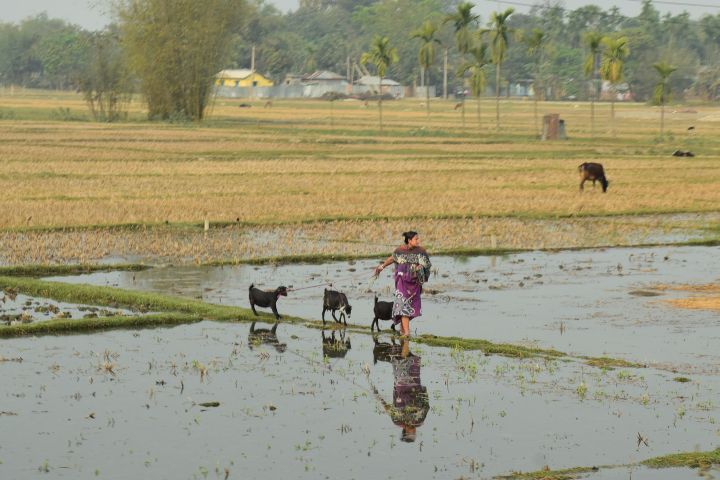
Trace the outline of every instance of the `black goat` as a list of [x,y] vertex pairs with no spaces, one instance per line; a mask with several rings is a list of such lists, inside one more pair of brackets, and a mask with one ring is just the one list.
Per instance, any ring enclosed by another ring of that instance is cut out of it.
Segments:
[[[340,323],[342,320],[347,326],[347,320],[351,315],[352,308],[345,294],[337,291],[325,289],[324,294],[322,316],[323,325],[325,322],[325,315],[326,311],[330,311],[335,322]],[[335,312],[340,310],[340,319],[337,318]]]
[[[373,321],[371,325],[371,332],[374,331],[374,328],[377,328],[378,332],[380,331],[378,320],[392,320],[393,302],[379,301],[377,295],[374,298],[374,317]],[[391,325],[391,329],[395,332],[395,325],[393,322]]]
[[263,308],[271,308],[275,316],[278,321],[281,317],[277,310],[277,301],[280,296],[287,296],[287,289],[284,285],[279,287],[273,291],[263,291],[254,287],[253,283],[249,288],[249,299],[252,310],[255,315],[259,315],[256,311],[255,306]]

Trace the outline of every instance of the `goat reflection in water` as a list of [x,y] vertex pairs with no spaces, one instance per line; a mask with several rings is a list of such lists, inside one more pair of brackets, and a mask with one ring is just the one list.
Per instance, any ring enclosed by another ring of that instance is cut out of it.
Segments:
[[400,343],[396,343],[394,338],[388,343],[379,341],[377,336],[373,336],[374,340],[373,356],[375,364],[379,361],[389,362],[393,368],[394,385],[392,403],[386,402],[374,385],[370,383],[374,394],[384,409],[390,416],[394,424],[402,428],[401,440],[405,442],[414,442],[416,438],[416,431],[418,427],[422,426],[429,411],[429,400],[426,387],[421,384],[421,358],[410,351],[410,340],[406,337],[400,339]]
[[251,350],[255,347],[265,344],[273,347],[277,352],[281,353],[285,352],[287,345],[286,343],[280,343],[277,337],[276,330],[277,332],[278,323],[274,324],[271,329],[259,328],[255,328],[256,322],[252,322],[248,336],[248,345]]
[[327,337],[324,328],[322,331],[322,349],[324,357],[333,358],[344,358],[349,350],[351,349],[351,343],[349,337],[346,340],[346,330],[344,329],[339,330],[338,336],[336,338],[336,330],[332,330],[330,335]]

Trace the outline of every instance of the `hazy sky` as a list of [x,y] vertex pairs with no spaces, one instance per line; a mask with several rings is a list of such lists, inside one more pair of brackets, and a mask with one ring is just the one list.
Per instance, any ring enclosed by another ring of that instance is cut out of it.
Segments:
[[[108,15],[107,0],[0,0],[0,21],[7,22],[15,22],[29,16],[45,11],[52,17],[59,17],[88,28],[100,28],[108,22]],[[695,18],[707,13],[712,14],[720,13],[720,0],[665,0],[661,3],[656,3],[656,8],[662,12],[669,12],[676,14],[686,10]],[[587,4],[595,4],[605,8],[617,5],[625,15],[634,16],[639,12],[642,0],[564,0],[566,8],[574,9]],[[527,7],[520,6],[517,4],[534,4],[535,0],[516,0],[509,2],[505,2],[493,0],[476,0],[477,10],[486,21],[491,11],[512,6],[518,11],[527,11]],[[269,0],[284,11],[297,8],[298,0]]]

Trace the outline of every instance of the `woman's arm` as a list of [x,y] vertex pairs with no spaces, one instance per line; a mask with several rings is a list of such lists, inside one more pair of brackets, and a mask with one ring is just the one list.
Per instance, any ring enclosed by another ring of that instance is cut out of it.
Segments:
[[375,274],[376,276],[389,265],[393,264],[394,263],[393,256],[391,255],[375,269]]

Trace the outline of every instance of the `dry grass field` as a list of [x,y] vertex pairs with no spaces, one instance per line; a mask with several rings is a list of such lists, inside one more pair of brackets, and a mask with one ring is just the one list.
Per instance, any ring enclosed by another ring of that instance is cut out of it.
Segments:
[[[618,105],[614,136],[607,103],[596,106],[596,137],[591,137],[588,103],[540,103],[541,113],[557,112],[566,120],[569,141],[541,142],[536,139],[531,101],[502,101],[502,129],[495,131],[493,99],[482,102],[483,123],[478,127],[475,101],[467,101],[465,127],[453,101],[432,101],[429,120],[422,101],[410,99],[385,103],[385,132],[378,131],[376,105],[356,101],[278,100],[266,109],[263,101],[217,99],[209,119],[201,125],[144,122],[141,104],[133,103],[128,122],[113,124],[90,123],[81,97],[69,93],[0,91],[0,187],[6,194],[0,224],[4,244],[33,230],[84,226],[201,224],[205,218],[224,225],[239,223],[243,228],[295,224],[314,225],[316,237],[325,238],[322,225],[333,220],[348,227],[332,229],[330,239],[358,239],[393,243],[401,226],[441,220],[449,222],[444,231],[480,232],[479,222],[490,217],[521,222],[514,235],[500,228],[497,235],[530,240],[503,243],[507,246],[566,245],[586,244],[595,234],[580,236],[574,241],[543,241],[527,220],[649,214],[715,212],[720,202],[720,106],[668,106],[666,140],[658,141],[659,109],[643,105]],[[587,161],[603,162],[611,183],[607,195],[587,184],[585,194],[578,193],[578,164]],[[670,155],[675,149],[692,150],[696,158],[675,158]],[[432,244],[446,245],[439,229],[433,229]],[[460,239],[467,248],[481,246],[470,237]],[[6,253],[6,262],[20,259]],[[245,255],[225,250],[228,257]],[[613,238],[613,232],[604,232],[604,238]]]

